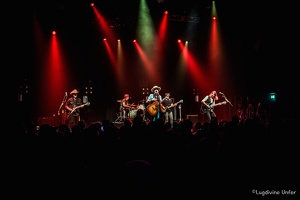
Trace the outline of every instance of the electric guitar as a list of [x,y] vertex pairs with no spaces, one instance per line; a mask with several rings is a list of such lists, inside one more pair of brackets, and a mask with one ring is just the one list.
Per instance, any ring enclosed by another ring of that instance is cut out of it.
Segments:
[[159,102],[158,101],[154,101],[153,103],[148,105],[147,108],[146,108],[148,112],[151,116],[155,116],[158,112],[159,108]]
[[221,105],[228,104],[226,103],[228,102],[225,101],[215,104],[210,105],[210,108],[209,108],[204,104],[201,105],[201,109],[200,110],[201,114],[208,113],[208,112],[212,112],[214,108],[215,107]]
[[86,102],[85,104],[80,104],[82,105],[76,106],[76,107],[72,109],[73,110],[68,113],[68,118],[73,112],[74,114],[74,111],[85,106],[89,106],[90,104],[90,102]]
[[174,104],[170,106],[166,106],[166,107],[161,106],[161,111],[164,113],[169,109],[176,106],[178,105],[176,104],[183,103],[183,102],[182,98],[181,100]]

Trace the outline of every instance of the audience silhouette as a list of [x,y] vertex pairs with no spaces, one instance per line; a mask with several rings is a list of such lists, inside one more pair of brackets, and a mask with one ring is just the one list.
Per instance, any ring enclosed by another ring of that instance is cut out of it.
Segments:
[[18,167],[17,173],[22,181],[28,179],[36,181],[37,187],[55,181],[56,187],[61,186],[71,185],[75,188],[81,186],[112,187],[116,190],[134,186],[143,188],[150,192],[150,188],[175,194],[189,187],[190,192],[196,191],[198,195],[212,192],[212,196],[218,191],[225,195],[233,196],[238,194],[251,195],[251,189],[263,190],[267,189],[274,190],[286,189],[297,190],[292,183],[297,180],[298,169],[297,152],[296,128],[294,120],[276,120],[271,118],[268,123],[262,124],[260,120],[251,117],[241,122],[238,116],[233,116],[231,121],[212,119],[210,123],[194,123],[188,119],[175,123],[173,128],[164,124],[161,120],[152,121],[147,124],[138,116],[132,121],[125,121],[123,125],[119,127],[109,120],[97,121],[88,125],[83,120],[70,129],[65,125],[54,127],[43,123],[37,131],[33,122],[23,123],[19,130],[18,139],[15,143],[21,149],[14,158]]

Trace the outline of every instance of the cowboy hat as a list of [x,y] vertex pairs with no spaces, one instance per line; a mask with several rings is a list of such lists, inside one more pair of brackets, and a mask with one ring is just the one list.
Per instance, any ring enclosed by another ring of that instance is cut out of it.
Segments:
[[73,94],[78,94],[80,92],[76,89],[75,89],[70,92],[71,96]]
[[159,92],[161,89],[161,87],[157,86],[153,86],[153,88],[151,90],[152,93],[156,88]]

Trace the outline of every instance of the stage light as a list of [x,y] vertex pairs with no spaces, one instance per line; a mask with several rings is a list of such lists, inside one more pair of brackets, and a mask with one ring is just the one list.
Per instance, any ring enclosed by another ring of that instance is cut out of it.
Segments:
[[276,97],[276,93],[270,93],[269,96],[269,100],[272,102],[276,102],[277,98]]

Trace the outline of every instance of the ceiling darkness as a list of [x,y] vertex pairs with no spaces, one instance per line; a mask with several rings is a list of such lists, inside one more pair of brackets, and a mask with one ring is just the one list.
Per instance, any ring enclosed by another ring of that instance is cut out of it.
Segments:
[[[249,1],[218,0],[215,1],[222,32],[222,37],[229,50],[237,54],[231,58],[232,62],[243,62],[238,64],[239,69],[235,70],[244,75],[259,76],[265,80],[267,76],[274,82],[273,78],[278,72],[273,66],[279,64],[283,65],[287,62],[286,58],[291,39],[294,33],[290,30],[293,25],[291,21],[293,13],[287,15],[289,6],[278,3],[269,4],[257,0]],[[84,0],[75,1],[71,3],[65,0],[53,0],[47,1],[34,2],[25,6],[38,21],[44,32],[50,32],[54,29],[64,31],[67,37],[72,37],[77,38],[85,36],[91,37],[94,34],[99,34],[95,29],[95,20],[88,1]],[[149,10],[154,21],[159,21],[164,10],[169,10],[169,16],[184,16],[191,15],[200,20],[193,24],[196,33],[194,37],[190,38],[190,46],[195,48],[196,51],[202,51],[202,43],[206,38],[198,36],[208,29],[207,25],[210,19],[212,1],[208,0],[195,1],[191,0],[148,0]],[[136,33],[136,23],[139,0],[110,0],[106,1],[100,0],[93,1],[99,10],[109,21],[112,29],[122,38],[134,38]],[[173,35],[175,37],[183,37],[183,30],[187,24],[192,24],[194,22],[179,21],[173,20],[169,17]],[[245,63],[253,62],[252,67],[258,66],[258,69],[250,70],[244,73],[239,71]],[[263,68],[268,69],[263,72],[256,73]],[[269,69],[272,69],[272,78],[270,75]],[[279,74],[282,75],[280,69]]]

